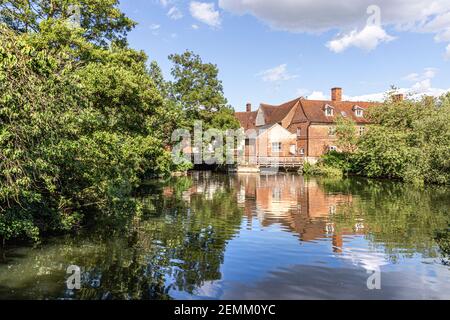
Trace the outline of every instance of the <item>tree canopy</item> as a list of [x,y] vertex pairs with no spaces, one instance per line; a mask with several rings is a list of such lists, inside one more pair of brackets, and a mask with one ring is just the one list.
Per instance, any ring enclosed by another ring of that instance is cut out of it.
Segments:
[[[133,196],[133,192],[147,178],[169,175],[173,171],[186,169],[186,163],[179,167],[172,162],[170,135],[175,128],[188,127],[195,119],[207,121],[205,126],[219,125],[221,129],[235,126],[232,107],[222,106],[226,102],[216,66],[202,63],[200,57],[192,53],[172,57],[174,61],[175,83],[165,81],[157,62],[149,63],[145,53],[128,48],[125,35],[136,24],[120,11],[117,0],[51,0],[31,1],[0,1],[0,159],[0,239],[23,238],[38,239],[41,234],[68,231],[103,217],[123,217],[139,213],[142,206]],[[193,102],[207,107],[194,112],[188,107]],[[69,23],[77,17],[79,24]]]

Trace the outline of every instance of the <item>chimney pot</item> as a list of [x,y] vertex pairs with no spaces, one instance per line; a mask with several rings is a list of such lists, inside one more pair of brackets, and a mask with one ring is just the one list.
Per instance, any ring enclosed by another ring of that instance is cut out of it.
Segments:
[[332,101],[342,101],[342,88],[335,87],[337,88],[331,88],[331,95]]
[[246,107],[246,111],[249,112],[251,112],[252,111],[252,107],[251,103],[247,103]]

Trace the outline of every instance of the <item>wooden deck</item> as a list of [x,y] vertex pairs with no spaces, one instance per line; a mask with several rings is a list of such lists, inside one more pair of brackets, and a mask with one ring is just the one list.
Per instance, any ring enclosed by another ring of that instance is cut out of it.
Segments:
[[252,157],[254,158],[247,159],[246,163],[235,166],[233,171],[237,172],[246,173],[260,172],[262,170],[260,169],[278,168],[298,170],[302,168],[305,162],[305,158],[301,157]]
[[260,167],[273,167],[294,168],[299,168],[303,166],[304,162],[304,158],[302,157],[258,157],[257,161],[257,165]]

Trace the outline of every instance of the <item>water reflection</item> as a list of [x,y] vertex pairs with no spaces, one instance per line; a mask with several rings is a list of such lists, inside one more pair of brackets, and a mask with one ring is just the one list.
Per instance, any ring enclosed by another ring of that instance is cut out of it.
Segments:
[[[113,233],[103,230],[92,230],[76,235],[52,239],[41,246],[8,248],[0,254],[0,298],[53,299],[290,299],[326,298],[333,299],[356,298],[450,298],[449,244],[450,240],[449,222],[450,196],[447,188],[412,189],[402,184],[357,179],[337,180],[309,180],[297,175],[218,175],[206,172],[196,172],[189,176],[162,182],[151,182],[136,196],[142,204],[142,212],[134,217],[125,233]],[[83,268],[82,290],[73,292],[65,289],[66,267],[74,264]],[[370,271],[379,269],[382,273],[382,290],[369,291],[366,282]]]

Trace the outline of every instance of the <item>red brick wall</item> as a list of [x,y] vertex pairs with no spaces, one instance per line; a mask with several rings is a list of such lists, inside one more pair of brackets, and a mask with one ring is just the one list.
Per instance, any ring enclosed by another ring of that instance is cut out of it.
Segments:
[[336,136],[330,136],[329,132],[331,127],[335,126],[331,124],[330,125],[324,124],[325,125],[312,124],[309,128],[309,136],[308,143],[309,141],[308,152],[308,157],[319,157],[328,152],[329,146],[335,146],[337,141]]

